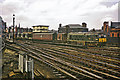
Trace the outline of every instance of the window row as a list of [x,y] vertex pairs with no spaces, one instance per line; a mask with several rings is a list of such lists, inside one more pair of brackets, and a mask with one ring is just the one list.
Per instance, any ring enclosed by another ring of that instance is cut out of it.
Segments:
[[37,31],[44,30],[49,30],[47,29],[33,29],[33,31]]
[[81,35],[70,35],[69,38],[71,40],[86,40],[91,41],[92,40],[93,41],[97,39],[97,35],[85,35],[87,36]]
[[120,34],[118,33],[113,33],[112,32],[111,37],[120,37]]

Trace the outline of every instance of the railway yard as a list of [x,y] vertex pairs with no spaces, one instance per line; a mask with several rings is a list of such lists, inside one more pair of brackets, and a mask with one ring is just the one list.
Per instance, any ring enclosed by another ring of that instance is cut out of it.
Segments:
[[[27,2],[22,0],[19,5],[15,5],[13,10],[7,10],[12,12],[8,15],[0,14],[0,72],[0,80],[120,80],[120,22],[117,18],[113,13],[117,10],[117,6],[120,2],[105,3],[101,0],[102,1],[97,1],[95,5],[86,7],[88,6],[86,5],[96,1],[87,1],[89,2],[80,1],[76,2],[72,1],[66,2],[62,1],[62,2],[57,1],[52,4],[46,1],[41,1],[37,3],[34,1]],[[4,8],[7,0],[0,0],[0,4],[3,4]],[[19,4],[19,1],[12,1],[11,5],[15,4]],[[78,6],[78,2],[79,3],[86,4],[82,6]],[[29,11],[34,8],[36,9],[31,12],[33,13],[29,12]],[[48,7],[43,7],[47,5],[53,5],[47,8]],[[100,12],[98,9],[97,5],[100,6]],[[103,13],[104,7],[107,12]],[[54,15],[56,12],[60,14],[58,15]],[[25,14],[23,17],[21,14],[21,12]],[[26,12],[31,14],[30,15],[26,15]],[[49,15],[45,14],[49,12],[51,13]],[[41,3],[41,7],[39,7],[39,3]],[[64,10],[69,7],[71,9]],[[5,9],[8,9],[9,4]],[[24,7],[28,8],[24,10]],[[112,9],[113,6],[116,9]],[[111,16],[105,16],[109,14]],[[72,5],[76,3],[77,5]],[[55,9],[53,9],[55,4]],[[72,9],[76,11],[71,11]],[[20,14],[16,14],[20,12],[21,10]],[[80,10],[80,13],[77,12]],[[69,15],[68,11],[70,11]],[[88,11],[87,13],[86,15],[86,11]],[[90,11],[90,15],[88,14]],[[93,16],[98,15],[95,17]],[[13,14],[13,16],[10,15]]]
[[[30,57],[34,60],[34,79],[38,79],[45,80],[43,79],[64,80],[87,80],[85,79],[92,80],[120,80],[120,48],[101,47],[88,47],[86,48],[69,46],[65,45],[59,45],[48,43],[46,41],[46,43],[35,41],[23,41],[19,40],[14,43],[12,43],[6,42],[6,47],[5,51],[7,50],[9,52],[8,50],[13,51],[12,55],[15,54],[13,57],[16,60],[12,62],[14,63],[10,63],[10,66],[16,64],[15,68],[12,69],[18,69],[16,68],[18,61],[18,55],[19,51],[22,51],[26,53]],[[25,78],[25,73],[21,74],[21,73],[18,74],[19,78]],[[15,78],[11,76],[10,76],[8,77]],[[4,69],[3,72],[5,72]],[[13,71],[11,70],[10,70],[11,72]],[[8,78],[7,76],[5,77]],[[12,56],[11,57],[12,60]],[[4,74],[6,75],[8,74]],[[14,71],[13,72],[14,74]]]

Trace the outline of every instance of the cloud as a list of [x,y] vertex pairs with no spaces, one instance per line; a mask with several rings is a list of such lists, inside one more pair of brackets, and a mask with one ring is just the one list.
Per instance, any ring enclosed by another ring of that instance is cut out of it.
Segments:
[[108,0],[34,0],[2,0],[2,1],[0,4],[0,13],[6,22],[7,22],[8,26],[11,25],[12,25],[12,18],[13,12],[16,16],[16,22],[17,26],[20,22],[23,27],[31,27],[34,25],[39,25],[37,24],[46,25],[50,25],[50,29],[58,29],[59,22],[60,23],[62,23],[64,25],[73,23],[82,24],[80,23],[85,22],[88,24],[88,28],[92,29],[93,28],[101,28],[102,25],[104,21],[117,21],[118,19],[118,1],[113,1],[109,2]]

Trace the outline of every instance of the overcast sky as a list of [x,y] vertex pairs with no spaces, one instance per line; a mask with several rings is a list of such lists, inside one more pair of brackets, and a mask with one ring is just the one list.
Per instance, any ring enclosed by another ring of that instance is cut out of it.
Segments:
[[50,29],[56,29],[57,31],[59,23],[62,23],[62,25],[71,24],[82,24],[82,22],[86,22],[87,23],[87,27],[90,29],[96,28],[97,29],[101,29],[101,27],[104,21],[118,21],[118,1],[120,1],[120,0],[0,0],[0,16],[2,16],[3,20],[5,20],[7,22],[7,26],[13,25],[12,24],[12,18],[13,12],[16,16],[16,25],[21,24],[21,27],[31,27],[34,25],[49,25],[50,27]]

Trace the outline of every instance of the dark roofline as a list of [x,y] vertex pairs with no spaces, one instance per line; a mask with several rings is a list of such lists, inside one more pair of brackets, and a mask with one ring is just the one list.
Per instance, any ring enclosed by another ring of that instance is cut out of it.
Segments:
[[110,21],[113,23],[120,23],[120,22],[116,22]]
[[71,25],[74,26],[72,25],[76,26],[80,25],[81,26],[80,24],[69,24],[67,25]]
[[120,22],[112,22],[111,20],[111,28],[120,28]]
[[38,25],[34,26],[31,27],[40,27],[38,26],[42,27],[45,26],[46,27],[50,27],[47,25]]
[[120,24],[120,22],[112,22],[111,20],[111,27],[113,23],[117,23]]

